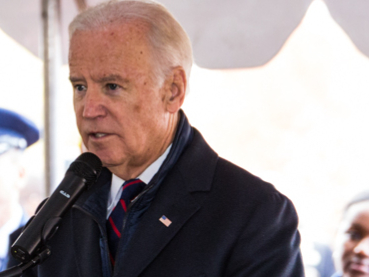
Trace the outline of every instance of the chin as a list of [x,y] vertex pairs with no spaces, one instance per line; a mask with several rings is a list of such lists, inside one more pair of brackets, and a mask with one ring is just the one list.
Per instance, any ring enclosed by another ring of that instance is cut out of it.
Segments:
[[90,152],[96,155],[97,156],[98,156],[102,163],[105,168],[106,166],[106,165],[111,159],[108,153],[105,152],[107,151],[103,151],[92,148],[90,148],[89,147],[88,152]]
[[115,155],[113,155],[117,153],[110,153],[98,151],[94,152],[93,153],[99,157],[104,167],[112,167],[122,164],[122,158]]

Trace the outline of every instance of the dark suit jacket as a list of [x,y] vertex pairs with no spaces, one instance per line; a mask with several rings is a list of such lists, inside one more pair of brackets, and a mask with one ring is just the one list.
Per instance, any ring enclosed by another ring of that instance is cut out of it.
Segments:
[[[190,145],[186,148],[162,183],[148,210],[143,214],[131,239],[117,257],[113,276],[136,277],[185,277],[208,276],[212,277],[229,276],[299,277],[304,275],[299,248],[300,238],[297,229],[297,216],[292,203],[272,186],[242,169],[219,157],[207,144],[198,131],[194,130],[194,136]],[[108,255],[105,225],[107,199],[110,187],[111,174],[105,169],[98,179],[98,184],[85,193],[65,216],[57,233],[49,242],[53,254],[45,262],[23,276],[61,277],[112,276]],[[168,228],[158,220],[163,214],[172,222]]]

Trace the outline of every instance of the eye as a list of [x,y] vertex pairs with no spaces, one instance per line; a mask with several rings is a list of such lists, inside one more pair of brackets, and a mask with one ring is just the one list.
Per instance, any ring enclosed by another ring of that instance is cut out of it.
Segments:
[[75,85],[74,88],[75,86],[75,91],[79,92],[87,90],[85,89],[87,88],[83,85]]
[[356,241],[361,240],[363,236],[362,235],[361,233],[355,230],[348,230],[347,233],[348,234],[350,239],[354,241]]
[[107,84],[108,89],[112,90],[116,90],[118,87],[118,85],[116,84]]

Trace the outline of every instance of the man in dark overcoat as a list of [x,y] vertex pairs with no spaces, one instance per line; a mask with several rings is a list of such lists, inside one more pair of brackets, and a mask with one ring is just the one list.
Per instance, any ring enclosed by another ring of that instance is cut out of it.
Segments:
[[[81,196],[71,210],[66,214],[58,231],[49,242],[52,253],[50,258],[23,276],[56,277],[117,276],[132,277],[236,276],[259,277],[297,277],[304,276],[299,247],[300,237],[297,230],[298,220],[293,204],[270,184],[217,155],[208,145],[198,130],[191,126],[181,108],[185,97],[192,64],[192,53],[190,41],[182,27],[162,5],[149,1],[113,1],[87,10],[76,17],[70,26],[70,49],[69,56],[70,78],[74,91],[74,106],[78,128],[86,148],[100,158],[104,167],[96,185]],[[128,190],[134,187],[137,192],[128,197]]]

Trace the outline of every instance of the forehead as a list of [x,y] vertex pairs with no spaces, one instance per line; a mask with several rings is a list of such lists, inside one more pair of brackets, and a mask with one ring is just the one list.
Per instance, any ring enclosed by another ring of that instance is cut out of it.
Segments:
[[148,65],[148,61],[150,57],[149,49],[146,36],[147,28],[143,23],[134,21],[118,25],[111,25],[102,29],[94,30],[79,30],[74,33],[70,41],[69,64],[71,70],[83,66],[91,68],[99,68],[104,65],[113,68],[117,65],[121,70],[121,66],[142,67]]
[[369,201],[366,201],[358,203],[351,205],[346,212],[343,220],[346,226],[355,225],[359,225],[369,233]]

